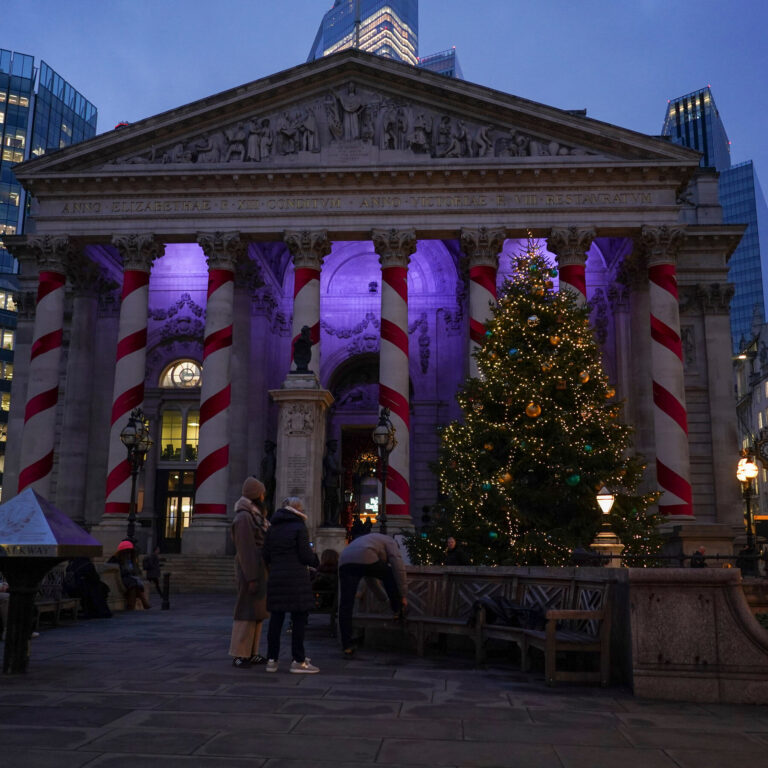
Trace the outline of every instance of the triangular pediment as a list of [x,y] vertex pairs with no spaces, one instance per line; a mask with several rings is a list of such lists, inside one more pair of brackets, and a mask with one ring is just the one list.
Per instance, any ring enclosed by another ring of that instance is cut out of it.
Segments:
[[698,154],[661,140],[479,86],[356,51],[347,52],[306,64],[115,130],[69,148],[17,166],[17,175],[23,182],[58,175],[149,175],[196,172],[264,173],[279,169],[315,169],[367,167],[444,166],[571,164],[669,163],[696,166]]

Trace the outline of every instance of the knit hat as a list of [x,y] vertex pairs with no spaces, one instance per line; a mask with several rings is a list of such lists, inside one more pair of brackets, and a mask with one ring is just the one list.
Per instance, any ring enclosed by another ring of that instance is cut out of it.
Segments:
[[128,540],[124,540],[119,543],[117,547],[117,551],[132,550],[135,548],[132,542]]
[[266,489],[263,483],[255,477],[251,476],[246,479],[242,488],[242,495],[250,500],[259,499],[266,495]]

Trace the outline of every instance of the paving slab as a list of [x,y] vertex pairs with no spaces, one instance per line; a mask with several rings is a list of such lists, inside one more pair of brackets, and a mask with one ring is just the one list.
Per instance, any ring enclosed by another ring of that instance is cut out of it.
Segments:
[[359,768],[376,766],[462,768],[521,766],[527,768],[731,768],[738,763],[760,766],[768,749],[768,707],[708,705],[637,700],[626,687],[545,686],[541,672],[523,673],[515,664],[502,659],[476,669],[470,657],[439,653],[421,657],[363,647],[352,661],[343,658],[324,621],[308,628],[307,649],[321,672],[312,676],[288,674],[290,638],[283,638],[283,656],[278,674],[267,674],[262,667],[235,669],[227,654],[231,625],[232,595],[173,595],[171,611],[152,610],[46,629],[33,645],[28,674],[0,678],[0,768],[135,768],[136,764],[172,768]]

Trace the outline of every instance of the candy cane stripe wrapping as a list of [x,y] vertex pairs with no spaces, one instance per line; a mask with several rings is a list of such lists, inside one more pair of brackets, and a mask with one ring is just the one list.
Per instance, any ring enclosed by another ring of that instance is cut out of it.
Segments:
[[63,271],[40,270],[36,310],[30,358],[28,387],[21,447],[21,465],[18,483],[18,492],[31,485],[42,495],[49,495],[50,474],[53,467],[56,414],[58,401],[59,371],[63,334],[65,283],[66,279]]
[[409,372],[408,325],[408,294],[407,281],[409,257],[416,249],[415,233],[408,231],[385,230],[373,232],[372,238],[382,266],[380,363],[379,368],[379,405],[390,409],[390,418],[395,429],[397,444],[390,455],[387,482],[387,514],[391,517],[410,515],[409,463],[410,459]]

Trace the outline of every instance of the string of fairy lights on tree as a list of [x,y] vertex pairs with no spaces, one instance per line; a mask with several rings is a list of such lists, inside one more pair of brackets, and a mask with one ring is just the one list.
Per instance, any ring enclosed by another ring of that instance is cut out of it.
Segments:
[[658,495],[635,493],[644,468],[641,460],[629,456],[631,428],[619,420],[622,407],[604,369],[600,350],[589,322],[589,307],[580,306],[571,292],[553,290],[557,269],[547,262],[538,243],[530,236],[525,249],[513,257],[513,268],[486,328],[484,343],[475,352],[479,376],[468,379],[457,397],[464,417],[442,429],[438,468],[442,502],[430,529],[408,538],[407,544],[413,562],[440,563],[447,535],[457,538],[476,564],[565,564],[576,546],[588,547],[602,521],[595,494],[604,484],[618,492],[611,519],[628,552],[638,558],[657,550],[660,542],[654,533],[657,520],[645,511]]

